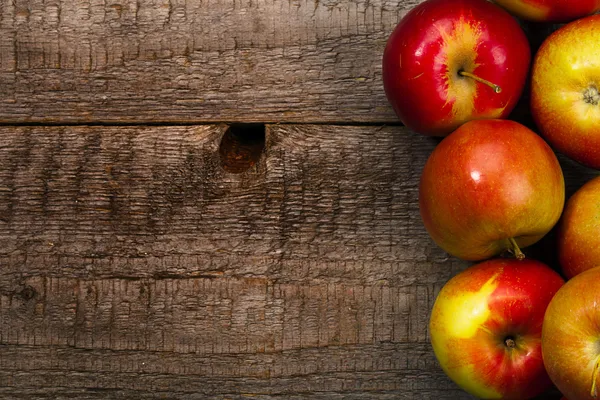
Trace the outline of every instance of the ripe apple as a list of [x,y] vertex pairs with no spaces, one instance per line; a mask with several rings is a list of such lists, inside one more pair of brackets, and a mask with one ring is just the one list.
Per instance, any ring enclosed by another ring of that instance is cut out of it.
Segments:
[[585,184],[568,200],[561,218],[557,234],[558,244],[558,258],[563,271],[567,278],[571,278],[584,271],[600,265],[600,175]]
[[600,0],[504,0],[493,0],[494,2],[503,7],[511,13],[519,17],[527,20],[543,22],[568,22],[592,14],[600,9]]
[[560,275],[544,264],[536,260],[492,259],[468,268],[448,281],[437,296],[430,318],[430,336],[434,352],[444,372],[466,392],[483,399],[529,399],[547,390],[552,385],[544,367],[541,352],[541,334],[544,315],[547,305],[564,282]]
[[475,261],[489,258],[507,250],[519,257],[523,256],[520,249],[538,241],[557,223],[563,210],[565,194],[564,180],[562,170],[554,153],[539,135],[519,123],[508,120],[474,120],[466,123],[441,141],[431,154],[422,172],[419,190],[419,203],[421,216],[426,229],[432,238],[443,250],[458,258]]
[[388,39],[383,58],[383,80],[385,92],[399,119],[410,129],[426,135],[445,136],[468,120],[487,118],[504,118],[511,112],[521,95],[529,69],[531,54],[528,40],[516,20],[500,7],[484,0],[427,0],[414,8],[401,20]]
[[544,319],[542,333],[542,350],[544,363],[551,380],[566,398],[576,400],[587,400],[597,399],[600,395],[600,312],[598,306],[600,302],[600,266],[585,271],[569,280],[555,295],[548,306]]
[[531,103],[531,113],[542,134],[554,148],[580,163],[596,169],[600,169],[600,53],[598,49],[598,38],[600,34],[600,15],[594,15],[567,24],[550,35],[542,44],[536,55],[532,72]]

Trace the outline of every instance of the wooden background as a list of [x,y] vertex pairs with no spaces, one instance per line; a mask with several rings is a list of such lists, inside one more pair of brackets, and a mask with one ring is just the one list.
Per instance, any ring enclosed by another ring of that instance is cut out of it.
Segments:
[[[401,126],[386,101],[381,82],[381,58],[387,37],[397,22],[419,0],[3,0],[0,4],[0,385],[1,399],[236,399],[247,398],[270,399],[470,399],[441,372],[429,345],[427,321],[436,294],[446,281],[469,264],[449,257],[432,243],[422,226],[416,201],[421,168],[438,140],[418,135]],[[596,174],[561,157],[570,193]],[[552,235],[525,253],[555,266]],[[527,109],[522,107],[515,114],[527,120]],[[534,26],[531,32],[546,32],[546,27]]]

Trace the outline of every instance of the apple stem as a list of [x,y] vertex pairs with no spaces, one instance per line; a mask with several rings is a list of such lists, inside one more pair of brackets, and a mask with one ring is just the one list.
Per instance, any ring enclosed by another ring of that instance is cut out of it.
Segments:
[[495,93],[501,93],[502,89],[500,86],[493,83],[478,76],[468,72],[462,70],[457,73],[462,76],[471,78],[477,81],[490,87],[494,90]]
[[523,260],[525,258],[525,254],[522,252],[517,243],[515,239],[511,237],[512,238],[508,238],[510,246],[508,250],[519,260]]
[[509,337],[510,338],[505,339],[505,345],[509,348],[513,348],[517,345],[516,344],[514,339]]
[[598,105],[600,102],[600,91],[594,86],[589,86],[584,92],[584,101],[592,105]]
[[592,381],[592,385],[590,394],[593,398],[597,398],[598,394],[597,387],[597,382],[598,370],[600,366],[600,356],[598,356],[594,365],[593,372]]

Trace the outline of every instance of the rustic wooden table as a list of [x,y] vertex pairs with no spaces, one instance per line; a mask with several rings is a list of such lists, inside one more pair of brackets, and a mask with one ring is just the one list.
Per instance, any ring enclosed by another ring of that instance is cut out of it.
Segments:
[[[380,68],[386,38],[400,18],[421,0],[6,0],[0,4],[0,335],[0,397],[10,399],[296,398],[461,399],[470,398],[445,377],[435,360],[428,341],[428,316],[436,294],[446,281],[469,264],[447,256],[428,239],[418,213],[417,190],[420,171],[437,140],[420,136],[400,126],[383,93]],[[562,158],[572,191],[594,174]],[[552,262],[551,239],[529,252]]]

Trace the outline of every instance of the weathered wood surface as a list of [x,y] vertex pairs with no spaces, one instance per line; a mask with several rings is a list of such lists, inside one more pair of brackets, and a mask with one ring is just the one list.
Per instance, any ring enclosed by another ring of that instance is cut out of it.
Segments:
[[396,119],[385,98],[381,80],[381,59],[388,35],[401,17],[420,0],[150,0],[146,1],[50,0],[41,1],[7,0],[0,3],[0,122],[141,122],[258,121],[334,122],[365,121],[391,122]]
[[410,133],[402,127],[268,126],[264,153],[255,166],[242,174],[227,174],[220,165],[219,145],[225,126],[168,127],[5,127],[0,129],[0,327],[0,397],[33,398],[169,397],[240,396],[338,398],[467,398],[441,373],[428,343],[427,326],[429,309],[441,284],[467,264],[449,258],[428,239],[418,217],[417,186],[419,172],[436,141]]

